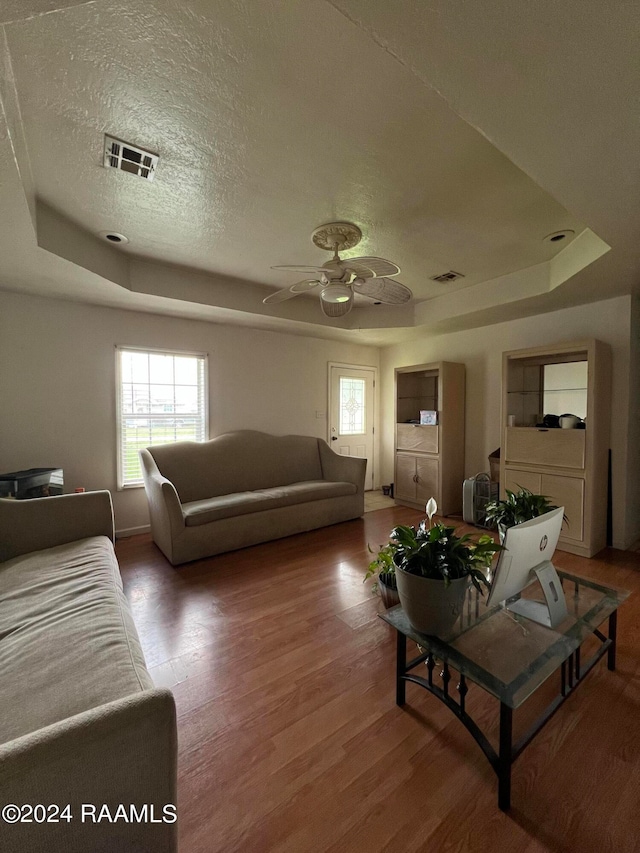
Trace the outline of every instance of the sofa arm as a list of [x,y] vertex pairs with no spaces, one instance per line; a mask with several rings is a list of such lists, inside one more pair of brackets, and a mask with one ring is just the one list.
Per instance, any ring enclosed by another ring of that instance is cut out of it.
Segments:
[[152,455],[147,449],[142,449],[140,455],[144,486],[148,501],[152,535],[154,540],[171,561],[173,539],[185,530],[185,524],[181,502],[174,484],[161,474]]
[[321,439],[318,440],[323,479],[335,482],[350,482],[357,486],[359,493],[363,493],[365,481],[367,460],[362,458],[342,456],[333,452],[327,443]]
[[[164,806],[176,806],[177,750],[175,703],[169,690],[147,690],[107,704],[54,724],[0,746],[0,808],[8,804],[55,805],[62,811],[68,804],[71,820],[62,819],[57,822],[8,823],[0,820],[0,850],[36,853],[110,853],[114,851],[175,853],[177,846],[177,824],[174,819],[175,810]],[[97,818],[104,803],[113,817],[121,804],[130,818],[132,805],[139,816],[146,805],[146,817],[141,821],[120,819]]]
[[102,535],[114,540],[114,526],[111,496],[108,490],[23,500],[0,499],[0,563],[20,555],[93,536]]

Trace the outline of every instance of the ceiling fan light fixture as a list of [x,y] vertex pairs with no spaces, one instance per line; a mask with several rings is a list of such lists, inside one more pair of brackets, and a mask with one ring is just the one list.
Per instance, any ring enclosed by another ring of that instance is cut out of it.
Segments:
[[321,266],[293,265],[274,265],[271,269],[306,273],[311,277],[270,294],[262,300],[265,304],[278,303],[292,298],[313,288],[318,288],[322,313],[329,318],[342,318],[352,310],[356,295],[372,299],[376,304],[401,305],[412,299],[412,290],[394,279],[401,271],[398,265],[382,258],[368,256],[340,259],[340,252],[353,247],[361,240],[362,234],[359,228],[351,223],[339,222],[325,224],[313,232],[312,239],[316,247],[333,252],[333,258]]
[[352,293],[350,289],[347,285],[338,283],[334,284],[330,284],[321,291],[321,297],[323,301],[331,303],[339,303],[348,302],[351,298]]

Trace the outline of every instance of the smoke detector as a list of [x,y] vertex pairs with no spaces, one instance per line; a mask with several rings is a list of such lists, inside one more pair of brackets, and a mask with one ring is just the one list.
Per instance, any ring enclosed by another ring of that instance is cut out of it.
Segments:
[[438,282],[443,282],[445,283],[452,282],[460,278],[464,277],[464,275],[454,271],[450,269],[450,271],[431,277],[430,280]]
[[159,156],[133,145],[105,134],[104,155],[104,167],[113,168],[139,176],[148,181],[152,181],[154,176]]

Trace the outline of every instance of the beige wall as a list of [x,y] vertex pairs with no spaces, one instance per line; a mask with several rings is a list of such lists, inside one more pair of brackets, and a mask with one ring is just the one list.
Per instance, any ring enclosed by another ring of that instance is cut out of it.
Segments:
[[[488,470],[488,454],[500,446],[501,358],[503,351],[587,338],[597,338],[611,344],[613,359],[612,400],[612,450],[614,546],[627,548],[638,534],[638,467],[627,466],[631,457],[637,460],[638,431],[638,400],[635,394],[634,419],[629,404],[630,368],[631,297],[620,297],[615,299],[477,329],[437,336],[425,334],[424,338],[383,349],[381,360],[383,482],[393,480],[393,387],[395,367],[444,360],[466,363],[466,414],[465,477]],[[627,451],[628,435],[635,436],[634,449],[630,456]],[[636,351],[636,377],[640,374],[639,355]]]
[[316,411],[327,412],[327,365],[328,361],[381,366],[381,408],[382,466],[376,464],[378,483],[393,481],[393,367],[437,360],[463,361],[467,368],[466,443],[466,477],[488,468],[487,455],[500,445],[499,423],[501,360],[502,351],[595,336],[611,344],[613,356],[612,427],[614,506],[614,545],[626,548],[640,536],[640,490],[637,477],[640,448],[640,302],[625,297],[473,330],[424,338],[381,350],[376,348],[98,307],[3,292],[0,299],[0,471],[55,464],[64,468],[67,491],[81,485],[88,489],[107,488],[113,492],[118,530],[134,529],[148,524],[146,501],[142,490],[116,491],[114,348],[118,344],[205,351],[209,353],[210,428],[212,436],[231,429],[252,427],[275,433],[300,433],[326,437],[326,419],[316,417]]
[[297,336],[105,308],[3,292],[0,298],[0,472],[30,467],[61,466],[64,470],[66,492],[80,486],[90,489],[106,488],[113,492],[117,530],[130,530],[149,524],[144,489],[116,492],[115,346],[119,344],[208,352],[209,356],[210,434],[216,435],[232,429],[253,428],[277,434],[296,433],[327,437],[327,418],[316,418],[316,411],[327,413],[328,361],[378,366],[378,348]]
[[628,521],[627,525],[626,536],[628,546],[638,543],[640,539],[640,297],[634,296],[631,301],[630,379],[629,386],[628,437],[627,472],[628,470],[626,501],[627,517]]

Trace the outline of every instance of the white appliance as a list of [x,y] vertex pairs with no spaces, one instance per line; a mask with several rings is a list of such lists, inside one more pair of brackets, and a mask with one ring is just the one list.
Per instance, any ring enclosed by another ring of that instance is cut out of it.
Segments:
[[486,505],[491,501],[497,500],[499,495],[499,483],[492,482],[488,473],[480,473],[463,481],[463,520],[467,523],[486,528],[485,515]]

